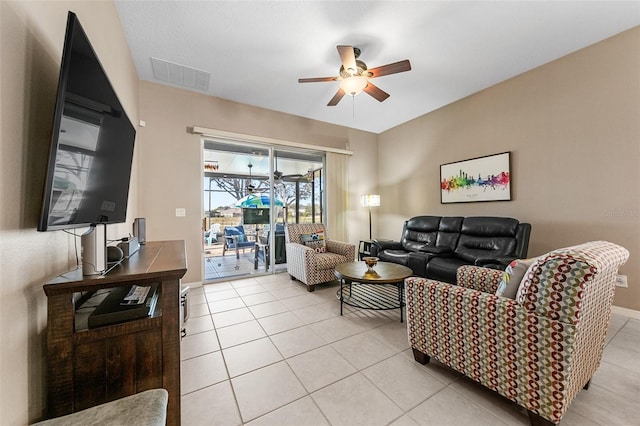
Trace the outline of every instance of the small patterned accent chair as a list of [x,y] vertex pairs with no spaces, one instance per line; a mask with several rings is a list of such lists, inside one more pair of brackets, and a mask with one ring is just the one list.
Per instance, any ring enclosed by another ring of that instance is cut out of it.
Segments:
[[406,280],[406,296],[409,340],[416,361],[426,364],[431,356],[529,410],[530,424],[558,424],[580,389],[586,389],[601,360],[610,318],[618,269],[628,260],[629,252],[624,248],[609,242],[595,241],[552,251],[538,258],[528,269],[518,289],[515,300],[494,295],[504,272],[475,266],[461,266],[457,273],[457,286],[414,276]]
[[326,251],[321,253],[311,247],[302,244],[304,235],[322,233],[326,234],[324,224],[288,224],[285,228],[287,271],[292,279],[296,279],[306,284],[308,292],[314,292],[316,284],[335,280],[334,267],[339,264],[355,261],[355,245],[348,243],[325,239]]

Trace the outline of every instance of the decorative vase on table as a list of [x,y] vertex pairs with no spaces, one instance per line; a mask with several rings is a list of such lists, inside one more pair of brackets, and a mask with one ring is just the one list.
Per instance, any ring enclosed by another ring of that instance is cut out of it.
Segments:
[[375,272],[374,267],[376,266],[379,259],[378,257],[363,257],[363,260],[367,266],[368,272],[371,273]]

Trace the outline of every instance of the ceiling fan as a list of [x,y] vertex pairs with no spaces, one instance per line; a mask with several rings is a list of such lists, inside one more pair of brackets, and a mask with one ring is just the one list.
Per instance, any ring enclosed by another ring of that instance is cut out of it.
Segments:
[[275,185],[282,183],[282,181],[284,177],[291,178],[297,178],[302,176],[301,174],[297,174],[285,175],[280,171],[278,169],[278,157],[276,153],[274,153],[275,161],[275,169],[273,173],[274,181]]
[[336,106],[346,93],[354,96],[362,91],[367,93],[380,102],[388,98],[390,95],[373,84],[370,79],[411,70],[411,65],[409,60],[405,60],[369,69],[363,61],[357,60],[361,52],[359,48],[351,46],[339,45],[337,49],[342,62],[339,72],[339,76],[333,77],[305,78],[298,79],[298,83],[340,81],[340,88],[326,106]]

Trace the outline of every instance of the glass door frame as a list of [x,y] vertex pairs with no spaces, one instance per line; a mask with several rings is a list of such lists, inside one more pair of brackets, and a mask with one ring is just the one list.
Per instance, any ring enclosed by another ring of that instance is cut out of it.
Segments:
[[[237,152],[229,151],[240,154],[244,154],[247,148],[254,148],[259,151],[268,153],[268,193],[271,200],[275,200],[276,195],[274,173],[276,169],[276,152],[287,152],[295,154],[302,155],[310,152],[307,156],[321,158],[321,166],[309,170],[309,174],[313,177],[311,181],[311,219],[314,224],[316,220],[316,178],[319,183],[319,193],[320,222],[324,222],[326,218],[326,196],[324,175],[321,171],[326,170],[326,152],[272,144],[257,143],[251,141],[229,140],[222,140],[215,137],[202,136],[202,164],[205,164],[205,153],[207,142],[215,144],[234,145],[240,148]],[[278,220],[276,212],[277,208],[273,202],[269,205],[269,229],[274,231],[269,233],[267,243],[273,252],[269,259],[270,274],[276,274],[276,270],[275,242],[275,226]],[[301,183],[299,179],[296,183],[295,206],[296,211],[295,216],[296,224],[300,219],[300,198],[299,187]],[[203,168],[202,190],[201,195],[206,191],[204,183],[207,171]],[[286,209],[283,209],[283,221],[286,227],[289,218],[285,216]],[[269,273],[269,271],[255,271],[256,276]],[[206,204],[202,196],[202,211],[205,212],[204,205]],[[208,281],[205,275],[203,270],[203,281]],[[213,208],[209,201],[209,212]],[[278,158],[287,158],[285,155]],[[202,263],[204,266],[204,253]],[[223,280],[224,276],[219,278]]]

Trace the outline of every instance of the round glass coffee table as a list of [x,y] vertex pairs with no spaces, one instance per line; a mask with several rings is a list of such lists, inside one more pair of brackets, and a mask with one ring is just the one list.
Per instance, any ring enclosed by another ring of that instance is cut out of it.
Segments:
[[387,262],[378,262],[374,268],[374,272],[369,272],[367,266],[364,261],[339,264],[335,268],[335,275],[340,281],[340,288],[336,294],[340,302],[340,314],[343,314],[343,304],[363,309],[380,310],[400,309],[400,321],[403,322],[404,292],[404,279],[410,277],[413,273],[410,268],[398,264]]

